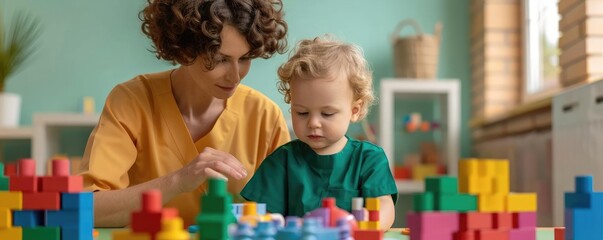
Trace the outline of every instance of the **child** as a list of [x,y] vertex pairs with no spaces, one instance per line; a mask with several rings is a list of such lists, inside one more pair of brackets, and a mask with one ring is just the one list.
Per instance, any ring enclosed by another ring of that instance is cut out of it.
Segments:
[[278,70],[280,80],[279,91],[284,94],[285,102],[290,103],[294,132],[298,138],[278,148],[264,160],[240,194],[248,200],[267,204],[267,211],[288,216],[300,216],[321,206],[321,200],[326,197],[334,197],[338,207],[351,212],[351,201],[353,197],[379,197],[381,209],[380,215],[381,229],[389,229],[394,221],[394,204],[397,199],[397,189],[386,156],[381,148],[373,144],[352,139],[345,135],[350,123],[363,119],[374,99],[371,73],[359,47],[327,38],[319,38],[312,40],[303,40],[298,44],[295,54],[284,64]]

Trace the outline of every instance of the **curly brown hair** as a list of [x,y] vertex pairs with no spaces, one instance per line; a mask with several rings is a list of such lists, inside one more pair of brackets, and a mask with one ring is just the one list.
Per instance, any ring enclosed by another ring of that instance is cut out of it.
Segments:
[[147,0],[148,5],[139,13],[139,17],[142,21],[142,32],[154,42],[153,51],[157,58],[185,65],[191,65],[197,57],[201,56],[205,57],[207,69],[214,69],[216,55],[221,43],[220,34],[225,23],[234,27],[246,38],[250,46],[249,58],[255,58],[260,57],[266,59],[271,57],[275,52],[284,53],[287,47],[286,35],[287,31],[287,23],[283,20],[282,0]]
[[324,36],[302,40],[298,43],[288,61],[280,66],[277,72],[280,80],[278,84],[278,91],[284,95],[284,99],[286,103],[291,103],[291,92],[290,85],[291,81],[305,81],[320,78],[333,78],[342,74],[348,79],[353,92],[354,100],[361,100],[362,104],[359,114],[359,120],[361,120],[367,115],[376,98],[373,93],[372,72],[364,56],[363,50],[357,45],[340,41],[336,39],[331,35]]

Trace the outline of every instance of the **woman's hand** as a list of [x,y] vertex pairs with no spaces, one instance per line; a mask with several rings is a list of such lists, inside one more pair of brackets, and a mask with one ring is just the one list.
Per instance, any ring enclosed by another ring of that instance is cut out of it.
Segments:
[[174,176],[177,182],[177,186],[180,186],[181,192],[188,192],[192,191],[207,180],[210,177],[227,179],[232,178],[239,180],[244,178],[247,176],[247,172],[241,163],[235,157],[228,153],[211,148],[206,147],[199,155],[188,164],[181,169],[175,172]]

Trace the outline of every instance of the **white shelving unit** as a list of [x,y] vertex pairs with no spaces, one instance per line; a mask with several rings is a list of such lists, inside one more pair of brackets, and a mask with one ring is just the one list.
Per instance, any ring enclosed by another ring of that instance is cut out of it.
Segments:
[[[458,79],[419,80],[413,79],[383,79],[380,83],[380,98],[379,102],[380,108],[380,135],[379,142],[386,154],[390,162],[390,166],[393,170],[394,164],[394,126],[395,121],[394,117],[395,103],[396,98],[405,98],[430,97],[440,99],[443,119],[445,127],[442,136],[444,142],[442,152],[447,160],[447,167],[449,175],[456,175],[459,156],[460,130],[460,85]],[[408,193],[425,191],[423,182],[410,180],[397,180],[396,182],[399,193]]]
[[41,114],[34,114],[33,121],[32,150],[32,157],[36,162],[36,168],[37,174],[43,174],[45,171],[47,162],[49,158],[58,152],[59,134],[61,128],[74,127],[93,127],[97,125],[99,118],[98,114],[63,113],[43,113]]
[[13,139],[31,139],[33,134],[33,128],[29,127],[21,128],[4,128],[0,127],[0,140],[4,140],[4,139],[8,140]]

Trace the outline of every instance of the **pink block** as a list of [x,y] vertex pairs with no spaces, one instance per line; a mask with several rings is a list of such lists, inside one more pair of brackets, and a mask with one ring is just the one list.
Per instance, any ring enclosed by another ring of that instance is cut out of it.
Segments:
[[421,213],[410,212],[407,216],[407,222],[411,230],[410,239],[415,240],[453,240],[453,234],[459,230],[459,214],[454,212],[419,212]]
[[70,163],[68,159],[53,159],[52,162],[52,176],[57,177],[61,176],[62,177],[70,176]]
[[535,240],[536,238],[536,229],[534,228],[521,228],[519,229],[513,229],[509,231],[509,239],[516,240]]
[[25,177],[34,177],[35,175],[35,161],[32,159],[20,159],[18,163],[18,176]]
[[513,213],[513,228],[535,228],[537,225],[537,217],[536,212],[520,212],[518,213]]

